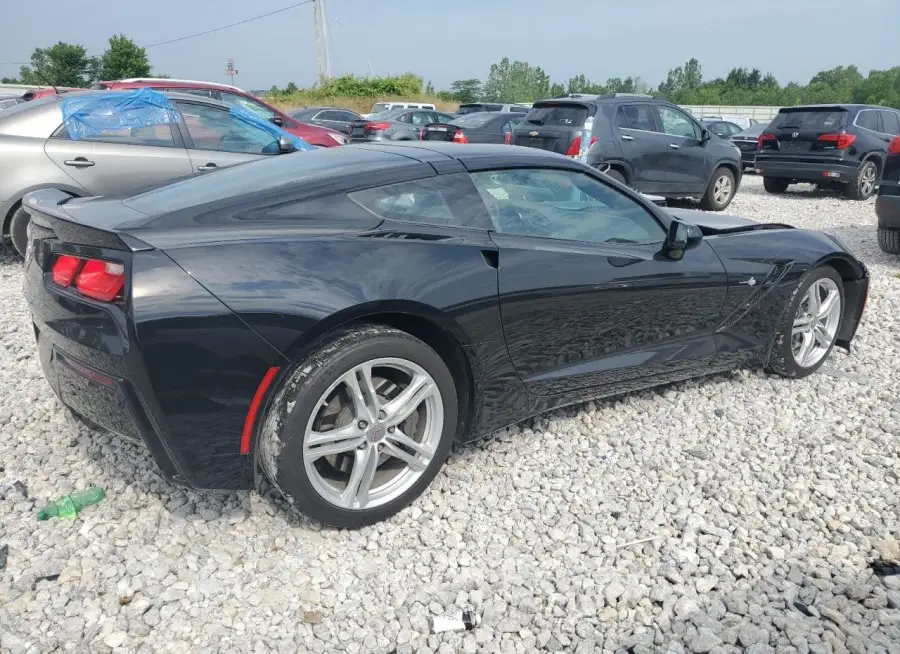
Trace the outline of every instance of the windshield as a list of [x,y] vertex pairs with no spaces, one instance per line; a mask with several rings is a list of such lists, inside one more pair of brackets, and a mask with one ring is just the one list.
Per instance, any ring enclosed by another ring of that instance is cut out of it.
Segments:
[[838,129],[843,126],[844,119],[847,114],[844,110],[832,108],[819,109],[781,110],[772,123],[772,127],[786,129],[790,128],[810,130],[825,130]]
[[759,136],[769,126],[769,122],[763,122],[752,125],[748,128],[737,134],[736,136]]
[[475,128],[483,126],[496,117],[496,114],[475,113],[459,117],[452,121],[452,124],[457,126],[469,128]]
[[373,114],[386,111],[390,109],[389,103],[376,103],[372,108],[372,112]]
[[576,104],[567,103],[556,105],[544,105],[536,106],[525,115],[525,122],[540,125],[574,127],[583,125],[588,115],[588,110],[586,106]]

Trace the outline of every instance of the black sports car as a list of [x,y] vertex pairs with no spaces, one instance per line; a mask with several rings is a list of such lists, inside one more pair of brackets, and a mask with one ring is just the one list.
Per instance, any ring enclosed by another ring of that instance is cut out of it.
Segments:
[[849,347],[864,308],[869,286],[867,270],[838,240],[825,234],[700,212],[667,210],[573,159],[529,147],[414,142],[327,149],[236,166],[123,199],[72,199],[57,190],[36,191],[24,203],[32,217],[25,267],[25,287],[44,373],[62,402],[81,418],[119,434],[144,440],[167,478],[197,488],[252,489],[261,470],[298,510],[324,523],[354,527],[389,517],[424,491],[445,459],[452,442],[469,440],[552,408],[746,365],[800,378],[818,369],[834,345]]

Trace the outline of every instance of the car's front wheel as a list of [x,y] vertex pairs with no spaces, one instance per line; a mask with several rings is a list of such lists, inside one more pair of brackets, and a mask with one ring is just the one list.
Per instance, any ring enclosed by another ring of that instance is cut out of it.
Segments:
[[337,527],[357,528],[383,520],[407,506],[427,488],[445,461],[457,427],[457,394],[453,377],[441,357],[422,341],[405,332],[382,326],[364,326],[340,334],[317,349],[290,373],[273,400],[260,435],[259,454],[263,469],[272,483],[297,510],[315,520]]
[[882,227],[878,227],[877,237],[879,246],[882,251],[889,254],[900,254],[900,229]]
[[842,320],[844,305],[843,283],[836,271],[828,266],[821,266],[810,271],[793,293],[778,329],[768,369],[784,377],[801,378],[813,373],[823,364],[834,345]]
[[768,177],[764,177],[763,182],[765,191],[771,194],[777,194],[784,193],[787,189],[789,185],[788,181],[784,179]]
[[701,200],[701,208],[713,211],[720,211],[725,209],[731,202],[735,194],[736,188],[735,177],[730,169],[722,167],[716,170],[711,180],[706,192]]

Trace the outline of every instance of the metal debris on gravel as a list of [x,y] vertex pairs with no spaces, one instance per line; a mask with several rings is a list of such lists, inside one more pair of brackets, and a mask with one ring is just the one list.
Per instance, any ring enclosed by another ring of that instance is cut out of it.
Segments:
[[[29,491],[0,499],[0,540],[11,553],[0,575],[0,651],[13,654],[64,651],[149,653],[266,652],[664,652],[761,653],[900,652],[900,576],[873,574],[870,564],[900,539],[900,402],[900,258],[883,254],[877,247],[873,201],[853,202],[803,187],[779,197],[764,194],[760,180],[749,175],[727,213],[831,231],[871,267],[871,297],[851,355],[833,353],[826,373],[795,382],[746,370],[550,413],[455,452],[426,495],[391,520],[356,532],[330,530],[296,517],[279,501],[249,493],[189,492],[163,482],[144,450],[107,435],[72,426],[42,377],[21,289],[20,261],[9,255],[0,260],[0,445],[0,484],[22,479]],[[109,488],[109,499],[78,521],[35,522],[35,504],[91,485]],[[484,621],[472,632],[429,633],[430,618],[473,606]]]

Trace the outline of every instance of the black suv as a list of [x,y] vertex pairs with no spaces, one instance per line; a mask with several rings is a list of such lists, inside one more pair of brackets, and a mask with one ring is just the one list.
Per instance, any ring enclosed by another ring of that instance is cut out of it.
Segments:
[[740,185],[742,169],[740,152],[736,146],[713,134],[685,111],[668,102],[646,95],[620,94],[601,95],[571,94],[553,99],[536,102],[513,133],[511,144],[553,151],[577,158],[581,151],[581,135],[586,132],[588,119],[593,117],[592,136],[586,161],[609,176],[642,192],[670,198],[687,197],[699,199],[704,209],[719,211],[728,206]]
[[781,108],[767,129],[759,136],[755,164],[757,173],[763,175],[766,192],[782,194],[792,182],[815,183],[820,188],[838,189],[849,199],[866,200],[874,194],[883,170],[888,144],[892,138],[900,133],[900,112],[885,106],[849,105],[816,105]]

